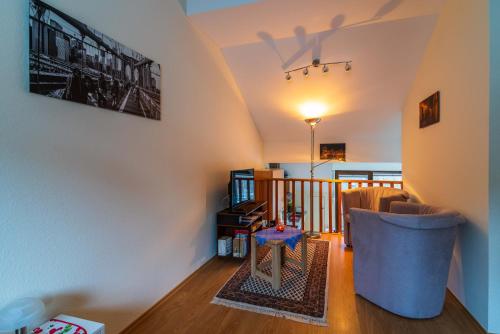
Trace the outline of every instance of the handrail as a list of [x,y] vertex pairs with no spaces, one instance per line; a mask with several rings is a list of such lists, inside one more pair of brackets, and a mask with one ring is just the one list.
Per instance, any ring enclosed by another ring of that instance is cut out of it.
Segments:
[[[364,183],[371,184],[375,183],[394,184],[403,184],[403,181],[378,180],[370,180],[348,179],[325,179],[295,178],[274,178],[270,179],[265,179],[268,180],[288,182],[310,182],[337,183]],[[254,180],[254,178],[235,178],[235,180],[243,180],[247,181],[250,180]],[[264,179],[259,181],[265,181]]]
[[[346,179],[318,179],[314,178],[316,179],[312,179],[312,182],[333,183],[351,183],[355,184],[362,183],[372,184],[376,183],[393,184],[403,184],[403,181],[376,180],[372,180]],[[297,182],[311,182],[311,178],[273,178],[272,180],[276,181]]]

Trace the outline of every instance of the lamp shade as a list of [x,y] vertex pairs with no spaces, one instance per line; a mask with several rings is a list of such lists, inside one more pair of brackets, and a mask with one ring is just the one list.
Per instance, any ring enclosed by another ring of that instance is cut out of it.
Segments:
[[307,124],[313,127],[317,125],[321,120],[321,118],[309,118],[304,120]]
[[45,305],[40,299],[32,298],[22,298],[14,301],[0,309],[0,332],[14,331],[21,328],[36,325],[35,323],[40,321],[45,312]]

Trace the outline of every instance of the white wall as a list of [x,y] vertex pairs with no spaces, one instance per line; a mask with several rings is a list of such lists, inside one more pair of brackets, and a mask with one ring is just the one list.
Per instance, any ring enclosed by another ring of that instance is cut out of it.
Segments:
[[[453,257],[448,287],[486,329],[488,322],[488,209],[489,85],[488,0],[447,0],[426,51],[404,109],[402,131],[403,137],[402,148],[403,173],[407,189],[413,190],[424,202],[456,209],[463,213],[469,221],[460,231]],[[419,129],[418,103],[438,90],[441,90],[441,122],[425,129]]]
[[[381,135],[376,133],[362,134],[358,132],[350,134],[339,134],[334,131],[324,130],[319,128],[315,137],[317,146],[315,154],[317,161],[320,157],[319,148],[319,143],[346,143],[346,152],[348,161],[354,163],[365,163],[374,162],[381,163],[388,162],[397,163],[401,161],[401,151],[400,124],[393,126],[393,122],[387,122],[384,120],[379,124],[384,124],[381,129],[387,126],[389,132],[385,135]],[[264,144],[264,160],[268,162],[281,162],[295,164],[310,160],[310,133],[305,122],[301,130],[296,129],[293,131],[302,131],[303,139],[299,141],[292,140],[272,141],[266,141]],[[401,122],[401,114],[394,114],[392,121]],[[303,120],[297,120],[298,125],[302,125]]]
[[253,122],[218,49],[190,26],[177,0],[46,0],[52,5],[161,63],[162,67],[162,122],[157,122],[28,93],[28,1],[4,0],[0,2],[0,33],[2,49],[0,56],[0,282],[0,306],[17,297],[40,296],[48,303],[50,313],[63,312],[107,323],[109,334],[117,333],[215,254],[215,213],[227,192],[228,172],[231,168],[262,167],[262,144]]
[[[500,96],[497,94],[491,94],[490,99],[490,206],[489,229],[489,259],[490,263],[489,272],[489,328],[490,332],[500,333],[500,171],[500,153],[499,149],[500,137]],[[490,0],[490,87],[490,92],[500,92],[500,3],[498,0]]]

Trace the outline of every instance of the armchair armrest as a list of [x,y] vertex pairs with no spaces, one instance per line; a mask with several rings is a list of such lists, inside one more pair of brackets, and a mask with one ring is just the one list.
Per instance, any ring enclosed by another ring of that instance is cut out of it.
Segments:
[[401,227],[411,229],[425,230],[450,228],[466,222],[465,218],[457,212],[449,210],[451,211],[443,211],[442,213],[425,215],[406,214],[384,213],[380,213],[380,219],[387,223]]
[[408,229],[417,229],[421,230],[426,229],[439,229],[450,228],[457,225],[465,223],[466,219],[459,213],[451,210],[443,210],[442,212],[435,214],[422,215],[414,214],[401,214],[380,212],[376,212],[368,210],[354,208],[350,210],[351,222],[352,223],[364,222],[374,224],[372,223],[382,222]]

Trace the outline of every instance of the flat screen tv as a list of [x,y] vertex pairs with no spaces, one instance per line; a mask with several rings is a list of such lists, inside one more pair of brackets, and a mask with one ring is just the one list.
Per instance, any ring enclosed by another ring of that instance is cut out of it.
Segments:
[[248,169],[244,170],[237,170],[231,171],[231,180],[229,186],[230,205],[231,209],[236,209],[243,204],[248,202],[255,201],[255,193],[254,170],[252,169]]

